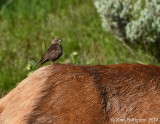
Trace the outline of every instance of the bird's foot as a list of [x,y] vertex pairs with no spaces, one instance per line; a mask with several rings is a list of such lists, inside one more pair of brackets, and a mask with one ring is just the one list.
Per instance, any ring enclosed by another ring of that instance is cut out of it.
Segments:
[[52,65],[55,65],[60,64],[60,63],[52,61],[51,60]]
[[54,65],[57,65],[61,63],[55,62],[54,61]]

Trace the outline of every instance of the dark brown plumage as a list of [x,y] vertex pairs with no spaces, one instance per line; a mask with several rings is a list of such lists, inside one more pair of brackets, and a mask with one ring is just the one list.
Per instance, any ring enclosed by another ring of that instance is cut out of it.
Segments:
[[59,38],[55,38],[52,42],[50,46],[46,52],[43,56],[41,60],[40,59],[38,67],[45,63],[46,62],[50,60],[53,64],[54,62],[55,61],[61,57],[62,53],[62,48],[61,41],[63,41]]

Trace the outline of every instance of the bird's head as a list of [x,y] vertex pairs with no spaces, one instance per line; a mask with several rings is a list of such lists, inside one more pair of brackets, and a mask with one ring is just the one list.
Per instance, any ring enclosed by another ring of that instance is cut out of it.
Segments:
[[62,39],[58,38],[56,38],[52,40],[52,44],[61,44]]

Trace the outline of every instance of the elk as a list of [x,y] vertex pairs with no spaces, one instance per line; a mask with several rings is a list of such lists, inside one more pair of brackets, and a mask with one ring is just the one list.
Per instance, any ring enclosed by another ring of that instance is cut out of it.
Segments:
[[0,124],[96,124],[129,123],[142,123],[146,124],[153,123],[160,123],[159,118],[160,120],[160,67],[152,65],[132,64],[103,65],[92,66],[82,65],[84,66],[69,64],[57,64],[53,65],[47,66],[38,69],[31,75],[19,83],[16,88],[9,92],[7,95],[0,99]]

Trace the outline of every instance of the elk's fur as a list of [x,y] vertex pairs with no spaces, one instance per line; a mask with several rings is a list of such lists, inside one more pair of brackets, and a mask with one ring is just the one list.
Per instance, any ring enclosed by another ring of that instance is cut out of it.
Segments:
[[[129,118],[142,119],[147,119],[144,123],[150,123],[149,120],[151,118],[155,118],[160,119],[160,67],[151,65],[131,64],[126,64],[94,66],[82,66],[67,64],[69,65],[61,64],[56,64],[49,66],[43,67],[37,70],[30,76],[25,79],[15,88],[11,91],[4,97],[0,99],[0,124],[69,124],[104,124],[113,123],[111,119],[125,119]],[[160,123],[159,119],[157,123]]]

